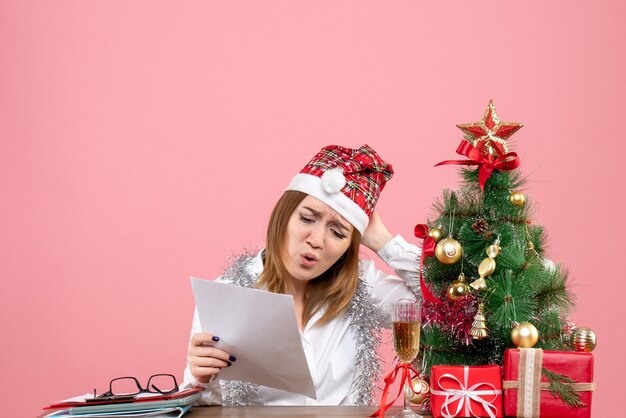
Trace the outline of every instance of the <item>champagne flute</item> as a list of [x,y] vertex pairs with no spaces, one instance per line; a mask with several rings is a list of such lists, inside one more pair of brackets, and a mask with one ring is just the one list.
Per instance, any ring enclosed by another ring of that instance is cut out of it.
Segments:
[[[392,304],[393,337],[394,343],[394,350],[401,363],[405,364],[409,364],[416,358],[419,351],[420,335],[420,317],[421,307],[419,302],[404,299]],[[402,412],[392,418],[419,418],[421,416],[412,411],[410,407],[410,391],[404,390],[404,408]],[[403,385],[407,382],[402,382]]]

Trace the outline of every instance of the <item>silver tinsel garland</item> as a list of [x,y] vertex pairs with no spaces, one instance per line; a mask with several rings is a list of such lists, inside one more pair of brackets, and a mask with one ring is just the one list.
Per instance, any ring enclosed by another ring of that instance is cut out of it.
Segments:
[[[220,380],[223,403],[224,406],[258,406],[262,405],[258,392],[259,385],[248,382],[238,381],[233,381]],[[223,274],[222,279],[228,281],[237,286],[252,288],[258,279],[258,275],[251,273],[248,267],[254,261],[255,256],[247,252],[239,256],[234,257],[229,268]]]
[[[350,390],[355,405],[374,405],[372,395],[375,383],[381,376],[382,371],[379,357],[377,351],[381,340],[380,331],[386,321],[386,315],[368,289],[367,285],[361,279],[357,290],[346,312],[354,334],[356,349],[355,377]],[[247,406],[262,405],[258,391],[259,385],[247,382],[235,381],[220,381],[224,406]],[[221,278],[235,285],[246,287],[254,287],[258,279],[258,275],[251,272],[249,267],[256,256],[252,254],[247,253],[232,258],[232,263]]]
[[368,285],[361,280],[347,311],[347,315],[351,323],[356,341],[356,350],[355,379],[351,388],[354,405],[371,405],[375,404],[372,397],[375,382],[380,379],[382,372],[378,350],[381,340],[380,331],[386,321],[386,315],[368,289]]

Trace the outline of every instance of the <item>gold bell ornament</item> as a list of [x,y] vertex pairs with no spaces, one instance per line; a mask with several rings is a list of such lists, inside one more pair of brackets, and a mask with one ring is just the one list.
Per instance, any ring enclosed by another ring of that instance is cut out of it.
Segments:
[[488,329],[486,325],[486,322],[484,314],[484,304],[480,303],[476,314],[473,321],[470,331],[470,335],[472,335],[473,339],[480,340],[488,337]]
[[463,273],[461,273],[457,280],[453,281],[451,285],[448,288],[447,296],[450,300],[455,301],[464,296],[470,294],[471,289],[465,281],[465,277]]
[[517,191],[510,194],[509,199],[510,203],[516,206],[523,206],[525,201],[525,195],[521,192]]
[[430,392],[430,387],[428,383],[425,379],[418,377],[414,377],[411,382],[413,389],[411,392],[410,388],[405,386],[405,396],[409,398],[410,402],[418,405],[422,404],[425,399],[429,396]]
[[579,327],[574,329],[571,335],[571,343],[574,350],[580,352],[589,352],[593,351],[596,346],[596,336],[593,330],[589,328],[583,327]]
[[522,322],[514,327],[511,333],[511,337],[513,344],[519,348],[531,348],[537,343],[539,336],[538,331],[534,325],[529,322]]
[[443,237],[443,232],[442,227],[443,226],[439,225],[436,227],[431,229],[428,233],[428,234],[435,242],[439,242]]
[[471,287],[479,291],[486,289],[486,278],[490,276],[495,270],[496,266],[495,257],[501,252],[501,248],[499,245],[500,241],[496,238],[495,244],[491,245],[486,249],[486,253],[488,257],[482,260],[478,268],[478,271],[480,278],[474,281],[470,285]]
[[441,263],[446,264],[453,264],[457,262],[461,259],[462,253],[462,248],[458,241],[449,236],[447,238],[443,239],[437,243],[435,250],[435,256]]

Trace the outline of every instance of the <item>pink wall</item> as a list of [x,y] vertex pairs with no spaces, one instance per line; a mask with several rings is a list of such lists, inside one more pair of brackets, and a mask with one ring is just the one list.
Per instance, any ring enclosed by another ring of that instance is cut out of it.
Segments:
[[188,275],[210,278],[219,274],[230,252],[261,245],[270,208],[292,175],[324,144],[339,143],[354,147],[367,142],[393,163],[397,173],[378,208],[391,229],[411,239],[413,226],[429,217],[432,200],[444,188],[457,185],[454,168],[432,168],[435,162],[452,158],[461,136],[454,124],[478,120],[492,97],[503,120],[527,123],[513,141],[530,181],[526,190],[537,202],[536,222],[547,226],[552,259],[568,266],[578,300],[575,323],[592,327],[597,331],[595,416],[611,416],[626,368],[622,360],[624,307],[622,286],[624,175],[620,165],[624,149],[625,67],[625,6],[620,1],[467,1],[445,2],[391,1],[240,2],[72,1],[38,2],[4,0],[0,5],[0,308],[2,320],[0,378],[3,416],[34,416],[45,403],[103,387],[111,377],[132,374],[143,377],[155,372],[183,373],[193,302]]

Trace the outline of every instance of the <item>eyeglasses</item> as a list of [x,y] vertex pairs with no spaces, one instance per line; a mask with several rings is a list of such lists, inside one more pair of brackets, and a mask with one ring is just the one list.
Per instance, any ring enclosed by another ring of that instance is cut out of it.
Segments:
[[175,376],[171,374],[155,374],[150,377],[145,388],[142,387],[137,378],[128,376],[111,379],[109,387],[109,391],[97,396],[94,388],[94,400],[122,399],[131,398],[142,393],[152,393],[164,395],[170,394],[178,391],[179,389]]

